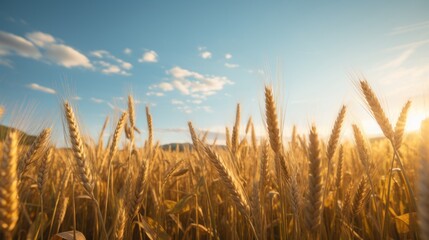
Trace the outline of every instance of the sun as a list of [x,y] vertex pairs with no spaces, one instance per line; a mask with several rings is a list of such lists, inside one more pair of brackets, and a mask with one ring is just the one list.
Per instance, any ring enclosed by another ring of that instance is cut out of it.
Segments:
[[418,131],[420,128],[421,124],[424,119],[428,118],[428,115],[420,112],[421,113],[411,113],[411,111],[408,117],[405,129],[405,131],[409,132]]

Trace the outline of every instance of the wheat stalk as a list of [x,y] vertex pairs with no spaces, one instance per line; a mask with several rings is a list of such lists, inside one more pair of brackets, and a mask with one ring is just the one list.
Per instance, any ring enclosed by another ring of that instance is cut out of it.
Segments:
[[420,161],[419,176],[417,184],[418,190],[418,209],[417,213],[418,217],[418,222],[420,229],[420,236],[422,240],[429,240],[429,176],[427,172],[429,168],[429,119],[425,119],[421,125],[421,152]]

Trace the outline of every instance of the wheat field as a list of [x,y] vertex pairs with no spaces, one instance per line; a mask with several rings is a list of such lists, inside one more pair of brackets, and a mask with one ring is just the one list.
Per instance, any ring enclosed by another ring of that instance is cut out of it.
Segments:
[[[404,134],[408,110],[412,107],[411,102],[406,102],[396,122],[389,121],[375,93],[365,79],[358,83],[368,110],[383,132],[384,138],[368,139],[359,125],[347,126],[343,124],[347,114],[347,106],[338,106],[339,111],[328,140],[320,138],[316,124],[312,125],[309,132],[298,133],[295,127],[292,133],[284,136],[280,122],[277,103],[270,85],[264,88],[266,133],[265,138],[258,138],[251,118],[245,126],[241,126],[240,105],[237,105],[236,118],[232,127],[226,127],[226,146],[206,141],[207,133],[197,130],[198,122],[188,122],[192,144],[179,149],[162,149],[153,134],[154,124],[150,110],[146,107],[147,126],[136,125],[134,98],[128,96],[128,110],[122,113],[115,124],[116,128],[105,144],[102,137],[109,120],[107,117],[98,139],[90,139],[81,133],[82,122],[77,121],[74,107],[65,100],[63,104],[63,123],[70,148],[56,148],[49,128],[44,129],[30,145],[25,145],[20,134],[13,130],[8,131],[5,141],[0,144],[0,224],[2,239],[308,239],[429,239],[429,120],[424,121],[418,134]],[[135,139],[145,127],[145,146],[136,146]],[[341,139],[345,127],[353,130],[353,139]],[[10,110],[0,107],[0,118],[6,116]]]

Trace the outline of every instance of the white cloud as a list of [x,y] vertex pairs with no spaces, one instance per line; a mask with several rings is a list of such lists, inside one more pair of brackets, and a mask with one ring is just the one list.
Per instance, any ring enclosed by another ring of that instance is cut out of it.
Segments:
[[225,67],[230,68],[237,68],[240,66],[238,64],[226,63],[225,62]]
[[130,55],[132,52],[133,51],[129,48],[125,48],[123,52],[128,55]]
[[200,53],[200,56],[204,59],[210,59],[212,57],[212,53],[208,51],[204,51]]
[[92,65],[87,57],[78,51],[71,47],[66,45],[60,44],[53,44],[55,45],[51,45],[47,46],[46,51],[46,57],[51,61],[59,65],[61,65],[67,68],[76,67],[92,68]]
[[213,112],[213,111],[210,106],[202,106],[197,108],[198,109],[200,109],[204,111],[209,113]]
[[0,56],[5,56],[13,54],[16,54],[23,57],[37,59],[41,59],[42,55],[35,45],[33,45],[33,43],[24,38],[21,37],[13,34],[1,31],[0,32]]
[[192,101],[192,103],[197,104],[201,104],[202,102],[202,100],[198,99],[196,99]]
[[176,99],[172,99],[171,102],[173,105],[184,105],[184,102]]
[[149,92],[145,94],[148,96],[155,96],[159,97],[164,96],[164,93],[160,92]]
[[92,51],[91,50],[90,55],[101,59],[105,56],[106,56],[106,57],[110,55],[110,53],[108,51],[104,50],[94,50],[96,51]]
[[[92,68],[92,64],[88,58],[77,50],[70,46],[64,44],[51,35],[43,32],[33,32],[26,35],[26,36],[30,41],[19,36],[9,33],[0,31],[0,56],[6,56],[14,53],[20,56],[40,60],[45,60],[68,68],[77,67]],[[42,53],[39,49],[43,50]]]
[[164,91],[170,91],[174,90],[174,88],[172,84],[167,82],[163,82],[159,84],[158,87],[162,89]]
[[117,66],[115,65],[111,65],[107,67],[103,69],[102,68],[102,73],[109,74],[119,74],[121,73],[121,69]]
[[147,51],[143,54],[143,56],[137,61],[142,62],[148,62],[153,63],[158,62],[158,55],[155,51],[151,50],[149,50]]
[[92,97],[89,99],[95,103],[100,104],[104,102],[104,100]]
[[181,105],[176,108],[182,112],[189,114],[192,113],[192,110],[189,106],[185,105]]
[[132,64],[127,62],[123,62],[122,64],[122,68],[127,69],[125,70],[130,70],[132,68]]
[[228,53],[226,54],[225,55],[225,59],[231,59],[232,58],[232,54]]
[[30,83],[32,84],[27,85],[28,88],[39,91],[50,94],[56,94],[56,91],[53,89],[46,87],[40,85],[35,83]]
[[83,99],[82,98],[78,96],[75,96],[70,99],[74,100],[78,101]]
[[27,38],[36,45],[40,47],[43,47],[49,44],[52,44],[56,42],[56,40],[52,35],[41,32],[33,32],[26,35]]
[[90,55],[97,58],[102,60],[94,62],[96,66],[100,69],[101,72],[108,75],[113,74],[117,74],[126,76],[130,76],[132,74],[127,70],[130,70],[133,66],[132,64],[121,59],[115,56],[108,51],[104,50],[98,50],[90,52]]
[[206,75],[202,75],[202,74],[178,67],[174,67],[166,72],[171,75],[173,79],[171,84],[179,91],[184,95],[188,95],[195,96],[192,94],[208,96],[212,95],[221,90],[222,90],[225,85],[234,83],[226,77],[222,76]]

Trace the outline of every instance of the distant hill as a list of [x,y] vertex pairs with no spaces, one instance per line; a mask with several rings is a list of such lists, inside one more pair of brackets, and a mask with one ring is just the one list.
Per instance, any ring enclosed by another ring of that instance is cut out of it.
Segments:
[[18,132],[20,141],[21,143],[26,145],[30,145],[35,141],[36,137],[37,136],[30,135],[20,130],[6,126],[2,125],[0,125],[0,141],[4,141],[6,137],[8,131],[12,130],[12,129]]
[[169,150],[171,147],[171,150],[176,150],[177,146],[178,147],[180,152],[184,151],[185,147],[190,148],[188,149],[192,149],[193,148],[192,144],[188,143],[169,143],[171,144],[167,144],[161,145],[161,148],[164,150]]

